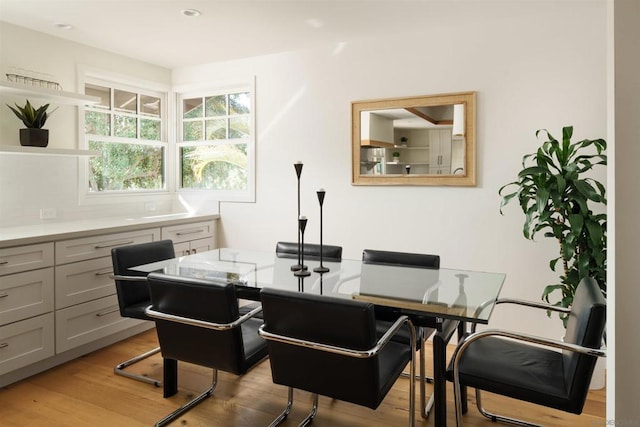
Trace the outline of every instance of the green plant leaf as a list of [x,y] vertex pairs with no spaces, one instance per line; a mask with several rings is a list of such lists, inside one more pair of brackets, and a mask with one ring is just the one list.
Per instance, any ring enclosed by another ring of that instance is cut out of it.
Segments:
[[[559,255],[550,260],[549,266],[552,271],[560,270],[560,283],[546,286],[541,298],[557,306],[570,307],[576,287],[582,278],[589,276],[597,280],[606,295],[606,213],[593,214],[591,204],[606,206],[606,190],[604,185],[591,177],[584,177],[597,166],[607,166],[606,143],[603,139],[583,140],[572,144],[573,126],[565,126],[562,130],[562,144],[545,129],[539,129],[535,134],[540,143],[534,153],[524,155],[522,159],[522,169],[517,176],[517,180],[509,183],[499,189],[501,198],[500,213],[507,204],[516,198],[524,215],[523,236],[532,241],[538,232],[543,232],[545,237],[557,239],[559,246]],[[566,326],[567,315],[560,316]],[[555,296],[555,302],[549,301]]]

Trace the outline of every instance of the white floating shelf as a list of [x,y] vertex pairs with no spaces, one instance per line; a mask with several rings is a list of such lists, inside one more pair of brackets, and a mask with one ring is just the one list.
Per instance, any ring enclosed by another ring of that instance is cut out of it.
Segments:
[[8,81],[0,81],[0,92],[4,94],[9,94],[22,95],[27,97],[36,99],[47,100],[57,104],[66,105],[74,105],[79,106],[100,103],[100,98],[87,95],[64,91],[37,87]]
[[61,149],[42,147],[16,146],[0,146],[0,154],[36,155],[53,156],[87,156],[92,157],[101,155],[101,151],[89,150]]

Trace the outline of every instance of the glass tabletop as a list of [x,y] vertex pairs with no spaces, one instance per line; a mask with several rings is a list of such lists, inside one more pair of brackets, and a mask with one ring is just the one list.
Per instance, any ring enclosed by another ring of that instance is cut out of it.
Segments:
[[359,260],[344,259],[340,262],[323,262],[323,266],[330,269],[325,273],[317,273],[312,270],[320,265],[319,260],[303,260],[310,273],[307,277],[296,276],[290,267],[297,263],[297,257],[279,257],[274,252],[224,248],[139,266],[132,269],[147,272],[157,271],[170,275],[205,279],[221,283],[234,283],[238,289],[257,290],[267,287],[329,295],[366,301],[383,306],[394,307],[442,318],[449,318],[487,324],[505,279],[505,274],[451,269],[430,269],[371,264],[366,264]]

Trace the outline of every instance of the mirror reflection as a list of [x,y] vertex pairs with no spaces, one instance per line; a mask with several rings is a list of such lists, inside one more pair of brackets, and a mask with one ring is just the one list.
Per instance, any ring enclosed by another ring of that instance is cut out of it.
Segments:
[[450,185],[475,186],[475,92],[462,93],[356,102],[352,102],[352,146],[353,166],[352,183],[358,185]]

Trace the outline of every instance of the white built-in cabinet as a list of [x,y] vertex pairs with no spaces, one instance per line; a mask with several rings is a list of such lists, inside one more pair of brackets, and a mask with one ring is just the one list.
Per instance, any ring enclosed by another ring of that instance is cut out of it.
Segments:
[[19,247],[0,249],[0,375],[25,366],[51,356],[55,353],[53,328],[54,320],[54,251],[53,242]]
[[[177,256],[216,248],[216,220],[193,222],[175,221],[164,226],[136,229],[12,247],[0,248],[0,385],[4,385],[68,360],[74,355],[95,349],[96,343],[134,327],[145,326],[142,320],[121,317],[112,274],[111,249],[120,246],[169,239],[174,240]],[[21,370],[17,378],[15,370]]]
[[451,174],[451,154],[452,138],[450,129],[429,130],[429,174]]
[[210,250],[214,249],[215,223],[209,221],[194,223],[177,225],[162,228],[162,239],[168,239],[173,240],[176,256],[182,256]]

